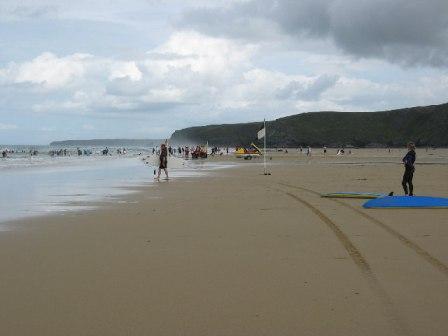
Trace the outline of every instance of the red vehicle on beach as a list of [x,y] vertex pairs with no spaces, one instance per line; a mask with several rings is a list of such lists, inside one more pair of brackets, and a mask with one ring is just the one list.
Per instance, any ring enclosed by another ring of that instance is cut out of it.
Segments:
[[207,153],[207,147],[205,147],[197,146],[191,153],[191,158],[193,159],[197,159],[201,158],[203,159],[207,158],[208,154]]

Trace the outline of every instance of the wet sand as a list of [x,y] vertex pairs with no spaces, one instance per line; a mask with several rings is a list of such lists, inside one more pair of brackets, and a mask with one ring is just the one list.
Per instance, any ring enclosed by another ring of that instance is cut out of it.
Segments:
[[[323,157],[316,149],[311,159],[294,151],[272,154],[271,176],[264,176],[260,161],[240,161],[238,167],[214,171],[206,177],[181,179],[160,183],[127,197],[128,203],[117,203],[98,210],[24,220],[12,224],[14,230],[0,233],[0,335],[342,335],[448,335],[448,209],[424,209],[366,210],[361,207],[362,200],[334,200],[321,198],[318,193],[338,191],[401,192],[402,167],[399,163],[404,151],[376,150],[354,150],[352,155]],[[418,149],[418,164],[414,180],[416,195],[448,196],[448,150],[427,151]],[[235,160],[222,157],[211,160]]]

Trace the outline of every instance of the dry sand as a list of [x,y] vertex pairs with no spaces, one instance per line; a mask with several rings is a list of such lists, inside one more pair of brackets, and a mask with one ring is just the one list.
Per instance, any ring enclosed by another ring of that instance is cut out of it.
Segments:
[[[350,191],[401,192],[402,166],[398,164],[404,152],[395,150],[390,154],[383,150],[355,150],[351,156],[325,158],[315,150],[311,160],[294,152],[272,154],[271,176],[262,175],[262,166],[254,162],[238,161],[240,166],[212,172],[208,177],[180,179],[157,184],[127,198],[130,203],[110,205],[95,211],[32,219],[13,223],[14,230],[0,233],[0,335],[10,336],[89,335],[280,335],[448,335],[448,209],[418,210],[364,210],[361,200],[333,200],[321,198],[315,192]],[[448,196],[448,150],[429,151],[419,150],[415,182],[417,195]]]

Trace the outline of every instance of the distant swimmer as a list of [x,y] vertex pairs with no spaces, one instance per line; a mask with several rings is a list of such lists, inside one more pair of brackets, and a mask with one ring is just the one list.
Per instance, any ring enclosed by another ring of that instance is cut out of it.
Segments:
[[158,174],[156,178],[158,180],[160,180],[160,177],[162,169],[164,170],[166,177],[167,180],[169,177],[168,175],[167,164],[168,150],[165,144],[162,144],[161,146],[159,158],[159,165]]
[[[415,148],[415,144],[412,142],[407,143],[408,152],[401,161],[404,163],[405,169],[404,176],[403,174],[402,184],[404,191],[405,195],[414,196],[413,191],[413,182],[412,182],[415,169],[414,165],[416,158]],[[408,191],[408,187],[409,185],[409,189]]]

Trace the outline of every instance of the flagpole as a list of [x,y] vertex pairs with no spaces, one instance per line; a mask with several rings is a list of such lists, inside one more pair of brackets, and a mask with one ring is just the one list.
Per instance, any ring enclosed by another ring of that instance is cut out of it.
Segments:
[[267,135],[266,126],[266,122],[264,118],[264,129],[265,133],[264,140],[264,175],[267,175],[266,162],[266,139]]

